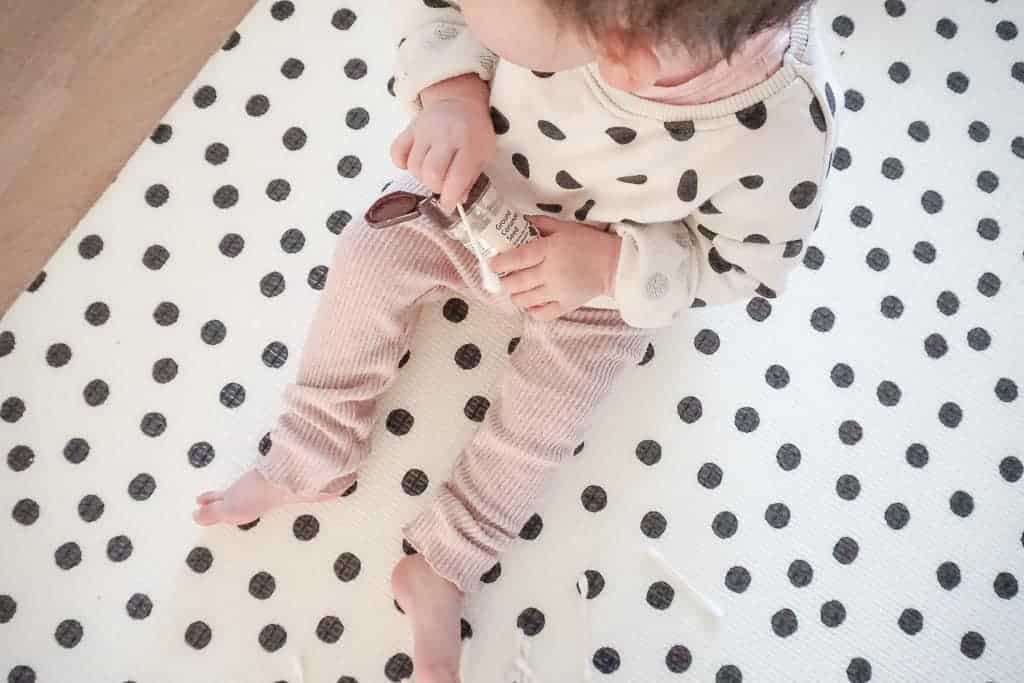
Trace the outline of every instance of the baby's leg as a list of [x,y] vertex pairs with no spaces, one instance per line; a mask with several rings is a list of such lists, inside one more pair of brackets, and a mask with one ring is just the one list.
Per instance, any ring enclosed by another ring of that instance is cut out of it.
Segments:
[[[351,223],[341,235],[329,273],[328,281],[303,350],[297,380],[284,391],[284,411],[272,436],[272,447],[265,459],[226,490],[201,494],[194,517],[201,524],[249,522],[276,505],[335,497],[353,484],[355,471],[367,456],[376,400],[393,382],[415,320],[419,301],[436,288],[461,281],[461,275],[451,256],[466,249],[446,236],[426,218],[417,218],[376,230],[362,221]],[[423,195],[429,192],[409,177],[390,186],[389,193],[401,190]]]
[[[511,367],[478,432],[457,461],[450,481],[444,485],[436,502],[404,529],[407,539],[421,554],[402,559],[392,578],[397,598],[413,621],[415,645],[414,660],[417,673],[458,670],[459,622],[450,616],[461,610],[462,594],[476,589],[480,576],[494,565],[500,553],[512,543],[535,508],[549,476],[580,442],[594,408],[603,399],[622,370],[640,362],[649,340],[647,332],[627,326],[616,311],[581,309],[549,324],[528,320],[520,344],[511,357]],[[439,674],[426,680],[450,681],[456,677]]]

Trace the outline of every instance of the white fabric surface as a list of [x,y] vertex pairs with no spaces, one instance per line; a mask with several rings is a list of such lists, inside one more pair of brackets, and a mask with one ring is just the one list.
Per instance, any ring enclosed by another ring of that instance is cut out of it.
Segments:
[[[840,82],[841,144],[821,226],[786,298],[727,309],[697,309],[655,340],[653,358],[628,376],[604,409],[577,460],[563,470],[540,510],[540,535],[515,547],[466,615],[472,629],[463,679],[468,683],[503,681],[527,632],[529,666],[541,681],[717,681],[1015,681],[1024,669],[1024,611],[1016,584],[1024,575],[1024,417],[1017,387],[1024,379],[1019,347],[1024,328],[1023,158],[1024,10],[1012,2],[862,2],[827,0],[818,9]],[[321,277],[336,238],[325,226],[333,211],[361,212],[391,173],[385,147],[404,116],[387,91],[393,45],[377,2],[259,2],[226,49],[213,58],[54,258],[0,324],[0,532],[0,672],[11,681],[352,683],[399,680],[409,675],[407,623],[391,603],[387,575],[403,551],[398,527],[429,499],[476,423],[466,417],[495,386],[517,327],[469,301],[428,305],[400,383],[382,402],[374,455],[354,494],[337,503],[277,510],[253,528],[200,530],[188,519],[195,493],[227,483],[259,458],[258,444],[275,419],[281,388],[293,376]],[[674,573],[651,558],[650,548],[725,612],[711,622]],[[585,569],[594,579],[586,632],[574,584]],[[231,259],[217,247],[229,232],[244,237],[244,249]],[[399,408],[415,418],[408,432],[384,423]],[[357,177],[339,175],[339,159],[360,158]],[[880,172],[886,159],[899,159],[904,172],[895,180]],[[305,63],[297,79],[281,74],[288,58]],[[657,527],[655,510],[668,524],[659,539],[644,535]],[[425,493],[418,493],[413,468],[430,478]],[[666,606],[656,581],[675,589]]]

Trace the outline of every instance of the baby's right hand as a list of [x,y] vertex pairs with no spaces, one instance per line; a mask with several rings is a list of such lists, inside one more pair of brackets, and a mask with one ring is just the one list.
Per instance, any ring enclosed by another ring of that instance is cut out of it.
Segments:
[[409,171],[434,192],[440,195],[440,205],[446,212],[454,211],[456,204],[463,201],[477,179],[494,158],[496,150],[496,138],[490,113],[488,85],[474,75],[465,75],[436,84],[422,92],[423,111],[396,139],[390,149],[395,166]]

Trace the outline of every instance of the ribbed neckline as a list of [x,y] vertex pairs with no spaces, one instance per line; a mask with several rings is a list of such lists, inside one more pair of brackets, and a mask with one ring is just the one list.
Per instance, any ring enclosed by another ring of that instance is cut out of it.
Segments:
[[751,88],[719,101],[697,105],[672,105],[645,99],[631,93],[613,88],[600,77],[596,64],[590,64],[582,68],[584,78],[601,104],[618,116],[651,119],[664,122],[689,120],[694,121],[715,119],[730,116],[769,98],[785,89],[797,78],[797,63],[807,64],[808,46],[811,30],[810,8],[803,8],[791,23],[791,44],[784,56],[781,68],[767,80]]

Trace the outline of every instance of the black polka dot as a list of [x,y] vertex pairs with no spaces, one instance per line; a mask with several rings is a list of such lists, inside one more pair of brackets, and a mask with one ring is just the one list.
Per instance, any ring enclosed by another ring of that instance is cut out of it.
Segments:
[[304,71],[305,66],[302,60],[295,58],[287,58],[282,64],[280,71],[282,75],[289,79],[295,79],[300,77]]
[[760,297],[754,297],[747,304],[746,309],[748,316],[753,320],[757,322],[762,322],[768,318],[772,311],[771,303],[765,299]]
[[20,472],[29,468],[35,460],[35,453],[30,447],[23,445],[16,445],[8,452],[7,459],[7,463],[13,472]]
[[919,633],[923,628],[923,615],[918,609],[908,608],[902,611],[897,622],[899,627],[905,634],[913,636]]
[[590,212],[597,203],[592,199],[589,199],[578,209],[573,213],[578,222],[585,222],[587,219]]
[[556,175],[555,181],[558,186],[564,189],[570,190],[581,189],[583,186],[570,174],[566,170],[561,170]]
[[530,517],[524,524],[518,536],[524,540],[535,540],[540,534],[543,528],[543,518],[538,514],[534,513]]
[[715,683],[742,683],[743,676],[741,670],[735,665],[730,664],[721,667],[716,674]]
[[47,274],[46,271],[42,271],[38,273],[31,283],[27,286],[26,291],[32,293],[37,291],[45,282],[47,278]]
[[141,620],[146,618],[151,614],[153,607],[153,602],[146,594],[140,593],[134,593],[128,600],[126,604],[126,612],[132,619]]
[[601,647],[593,653],[592,662],[595,668],[600,672],[606,674],[612,673],[619,669],[621,662],[620,655],[614,648],[608,647]]
[[820,332],[828,332],[834,327],[835,321],[835,315],[828,307],[818,307],[812,313],[811,320],[811,324],[814,329]]
[[275,652],[285,645],[287,641],[287,633],[284,627],[278,624],[268,624],[262,628],[258,636],[258,641],[262,648],[268,652]]
[[901,61],[897,61],[890,65],[888,72],[890,79],[897,84],[905,83],[910,78],[911,72],[910,67],[905,63]]
[[850,564],[854,562],[859,552],[859,545],[855,540],[849,537],[842,537],[835,544],[833,550],[833,557],[841,564]]
[[906,506],[902,503],[897,502],[891,504],[886,510],[884,516],[886,522],[889,527],[894,530],[899,530],[905,527],[910,519],[910,513]]
[[270,101],[268,97],[262,94],[258,94],[250,97],[247,101],[245,106],[245,110],[248,115],[254,117],[258,117],[262,116],[268,112],[270,107]]
[[970,494],[962,490],[958,490],[952,494],[949,500],[949,506],[951,511],[956,515],[960,517],[967,517],[974,511],[974,499]]
[[848,148],[840,146],[834,150],[832,161],[832,167],[840,171],[848,169],[852,164],[852,154]]
[[790,193],[790,201],[793,206],[798,209],[806,209],[814,203],[818,193],[818,185],[811,181],[805,181],[795,186]]
[[10,354],[14,351],[16,344],[16,339],[13,333],[5,330],[6,331],[0,332],[0,358],[4,357]]
[[789,636],[796,632],[798,628],[798,621],[794,612],[791,609],[785,608],[776,612],[771,619],[772,630],[779,637],[784,638]]
[[957,564],[951,561],[947,561],[939,565],[936,571],[936,577],[939,584],[945,590],[952,590],[960,584],[961,580],[961,572]]
[[778,465],[785,471],[791,471],[797,468],[801,462],[802,456],[800,449],[792,443],[782,444],[777,452],[776,457]]
[[911,123],[908,128],[908,135],[917,142],[926,142],[930,137],[930,128],[926,122],[918,120]]
[[501,111],[491,105],[490,110],[490,115],[495,133],[499,135],[503,135],[509,132],[510,128],[510,123],[508,119]]
[[598,485],[589,485],[581,492],[581,502],[585,510],[595,513],[599,512],[605,508],[607,504],[607,494],[604,488]]
[[231,409],[236,408],[244,404],[246,397],[246,392],[245,387],[238,383],[232,382],[223,386],[219,394],[219,400],[222,405]]
[[56,627],[54,635],[55,639],[60,646],[66,648],[72,648],[78,645],[83,638],[84,632],[82,624],[78,620],[69,619],[63,621]]
[[751,574],[747,569],[741,566],[733,566],[727,572],[724,578],[724,585],[731,591],[735,593],[743,593],[749,588],[751,581]]
[[527,157],[519,153],[514,153],[511,159],[513,167],[525,178],[530,178],[530,165]]
[[942,18],[937,21],[935,29],[937,34],[947,39],[952,39],[957,34],[958,28],[957,24],[949,18]]
[[1015,483],[1019,481],[1024,473],[1024,465],[1017,456],[1007,456],[1000,462],[999,471],[1002,478],[1009,483]]
[[344,582],[349,582],[357,578],[361,570],[361,560],[355,555],[349,552],[343,552],[336,559],[333,566],[334,572],[337,578]]
[[517,626],[522,632],[528,636],[532,636],[536,635],[542,631],[545,625],[546,619],[544,613],[539,609],[532,607],[528,607],[521,612],[517,618]]
[[359,157],[352,155],[346,155],[341,158],[337,165],[337,172],[341,177],[349,179],[357,177],[361,173],[363,166]]
[[192,647],[197,650],[205,648],[210,642],[212,638],[212,630],[209,625],[202,621],[194,621],[187,628],[184,635],[185,642]]
[[1024,84],[1024,62],[1017,61],[1013,64],[1011,68],[1011,76],[1016,80]]
[[997,596],[1005,600],[1011,599],[1015,597],[1019,590],[1018,582],[1015,576],[1007,572],[1001,572],[995,578],[993,582],[993,589]]
[[386,421],[386,427],[389,432],[397,436],[401,436],[407,434],[412,428],[415,420],[412,414],[406,410],[399,408],[391,411],[388,415]]
[[703,413],[703,408],[700,399],[691,396],[685,398],[680,401],[677,407],[677,413],[682,421],[688,424],[691,424],[699,420]]
[[706,355],[711,355],[717,352],[720,347],[720,339],[718,334],[712,330],[708,329],[703,329],[694,337],[694,345],[697,350]]
[[667,527],[667,521],[662,513],[655,511],[649,511],[642,517],[640,526],[642,534],[649,538],[658,538],[663,535]]
[[[74,542],[67,542],[58,547],[54,554],[54,559],[57,566],[64,570],[68,570],[77,566],[82,561],[82,553],[78,544]],[[38,518],[38,511],[36,515]]]
[[66,444],[63,450],[64,457],[72,464],[78,464],[84,461],[90,452],[90,446],[86,440],[76,437],[69,440]]
[[799,559],[793,561],[790,565],[787,571],[787,576],[794,587],[800,588],[808,586],[813,581],[813,570],[810,564],[806,560]]
[[904,173],[904,165],[900,159],[893,157],[888,157],[883,161],[881,169],[883,176],[891,180],[895,180],[901,178]]
[[819,612],[822,623],[829,628],[835,628],[841,625],[845,621],[846,615],[846,610],[844,605],[838,600],[831,600],[822,604]]
[[269,572],[261,571],[253,575],[250,579],[248,585],[248,591],[251,596],[257,599],[262,600],[270,598],[276,590],[276,580]]
[[933,333],[924,340],[925,353],[932,358],[940,358],[946,354],[948,350],[948,345],[945,339],[941,334]]
[[0,624],[8,623],[12,620],[17,610],[17,603],[10,595],[4,594],[0,594]]
[[475,422],[482,422],[485,418],[487,412],[490,406],[490,401],[485,397],[476,395],[469,398],[464,407],[464,413],[467,418]]
[[357,19],[356,13],[349,8],[336,10],[332,16],[331,23],[333,27],[339,30],[348,30],[353,26]]
[[196,573],[203,574],[212,566],[213,560],[213,555],[209,549],[201,546],[197,546],[190,551],[186,558],[186,563],[189,568]]
[[741,432],[746,433],[750,433],[756,430],[760,424],[760,418],[757,410],[750,407],[743,407],[737,410],[734,419],[734,426]]
[[766,508],[764,517],[769,526],[776,529],[780,529],[786,527],[790,521],[791,513],[789,508],[783,503],[773,503]]
[[408,495],[413,496],[418,496],[425,492],[429,485],[429,478],[427,474],[420,469],[412,468],[407,471],[403,477],[401,483],[402,490]]
[[686,120],[684,121],[671,121],[664,124],[665,129],[674,140],[683,142],[691,140],[695,134],[695,126],[693,121]]
[[452,298],[447,300],[443,307],[442,311],[445,319],[451,322],[456,323],[462,322],[468,316],[468,304],[460,298]]
[[978,351],[982,351],[988,348],[991,343],[991,335],[983,328],[977,327],[972,329],[968,333],[967,338],[969,346],[974,350]]
[[947,427],[952,428],[958,427],[963,417],[963,412],[959,405],[953,402],[946,402],[940,408],[938,417],[941,423]]
[[903,16],[906,11],[905,3],[901,0],[886,0],[884,4],[887,13],[890,17],[897,18]]
[[990,129],[988,125],[981,121],[975,120],[968,126],[968,134],[970,138],[976,142],[982,143],[988,140],[990,136]]
[[713,271],[719,274],[723,274],[733,270],[734,266],[723,258],[715,247],[712,247],[708,253],[708,262]]
[[854,445],[862,439],[863,435],[863,429],[857,420],[846,420],[840,424],[838,432],[841,442],[847,445]]
[[635,452],[637,459],[645,465],[652,466],[656,464],[661,460],[662,454],[662,450],[661,445],[656,441],[647,439],[639,442],[636,447]]
[[556,141],[562,141],[566,139],[566,134],[554,124],[546,120],[539,120],[537,125],[541,133],[545,136]]
[[948,74],[946,83],[949,90],[957,94],[961,94],[967,91],[969,87],[970,81],[969,77],[965,74],[959,71],[955,71]]
[[872,679],[872,669],[870,663],[866,660],[859,657],[851,659],[846,671],[848,680],[852,683],[866,683]]
[[130,538],[124,535],[117,535],[108,540],[106,551],[107,557],[113,562],[122,562],[130,558],[133,551],[133,544]]
[[930,264],[935,261],[937,254],[934,245],[926,241],[920,241],[915,244],[913,252],[916,259],[922,263],[926,264]]
[[999,187],[999,177],[993,172],[989,170],[986,170],[979,173],[976,180],[977,187],[984,192],[991,194]]
[[902,392],[899,386],[888,380],[880,382],[876,390],[876,395],[880,403],[884,406],[891,407],[898,404],[902,396]]
[[843,15],[839,15],[833,19],[832,26],[833,31],[838,35],[845,38],[853,34],[855,26],[853,21],[849,16]]
[[27,526],[34,524],[39,519],[40,508],[37,502],[31,499],[22,499],[14,504],[12,511],[12,518],[20,524]]
[[866,102],[862,93],[854,89],[849,89],[844,94],[844,104],[845,108],[851,111],[856,112],[860,111]]
[[751,190],[756,190],[763,186],[764,182],[763,176],[757,175],[750,175],[739,178],[739,181],[744,188]]
[[319,265],[310,269],[309,273],[307,275],[307,284],[314,290],[320,291],[324,289],[326,285],[329,273],[329,268],[325,265]]
[[810,115],[813,123],[818,130],[822,132],[827,131],[827,121],[822,107],[818,99],[816,97],[811,100],[809,107]]
[[675,596],[675,590],[667,583],[663,581],[658,581],[649,586],[646,596],[646,600],[648,604],[655,609],[660,610],[667,610],[671,605]]
[[703,464],[698,471],[697,478],[701,486],[708,489],[715,489],[721,484],[723,477],[723,472],[720,466],[714,463],[709,462]]
[[344,625],[338,617],[334,616],[324,616],[318,623],[315,631],[318,639],[324,643],[331,644],[338,642],[344,633]]
[[984,652],[986,646],[986,642],[984,638],[981,634],[971,630],[962,637],[960,645],[960,650],[963,655],[971,659],[977,659],[981,657]]
[[738,121],[745,127],[752,130],[760,129],[767,122],[767,109],[763,101],[735,113],[735,115]]
[[496,582],[501,577],[501,567],[500,563],[497,563],[480,577],[481,582],[488,584]]
[[105,505],[99,497],[93,494],[88,494],[79,501],[78,508],[79,517],[84,521],[88,523],[94,522],[101,517],[105,509]]
[[[599,596],[604,589],[605,585],[605,580],[602,574],[598,570],[589,569],[584,572],[586,579],[586,584],[587,588],[586,599],[591,600]],[[577,584],[577,593],[581,592]]]
[[[413,661],[407,654],[400,652],[389,658],[385,664],[384,671],[386,678],[394,683],[410,678],[413,673]],[[436,0],[425,0],[428,4]]]
[[991,218],[983,218],[978,222],[977,231],[979,236],[986,240],[992,241],[997,239],[1000,234],[1000,226],[999,222]]
[[899,318],[904,313],[904,304],[898,297],[889,295],[883,298],[880,304],[880,311],[884,317],[891,319]]
[[837,479],[835,487],[837,495],[841,498],[848,501],[854,500],[859,496],[861,489],[861,485],[857,477],[848,474],[844,474]]
[[668,670],[673,673],[682,673],[687,671],[690,667],[692,663],[692,655],[689,649],[682,645],[673,645],[668,651],[665,657],[665,664]]
[[151,497],[156,488],[156,482],[152,475],[145,473],[140,473],[133,478],[129,483],[127,491],[130,497],[137,501],[144,501]]
[[618,126],[620,127],[609,127],[605,132],[612,140],[621,145],[625,145],[634,141],[637,136],[637,131],[631,128]]
[[725,539],[732,537],[736,532],[738,528],[738,519],[732,512],[726,511],[722,511],[716,515],[712,521],[711,527],[716,536],[720,538]]
[[193,102],[197,108],[204,109],[212,105],[217,100],[217,91],[213,86],[205,85],[197,89],[193,96]]

